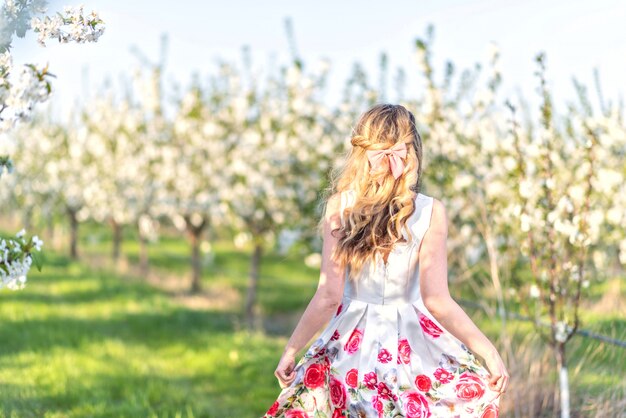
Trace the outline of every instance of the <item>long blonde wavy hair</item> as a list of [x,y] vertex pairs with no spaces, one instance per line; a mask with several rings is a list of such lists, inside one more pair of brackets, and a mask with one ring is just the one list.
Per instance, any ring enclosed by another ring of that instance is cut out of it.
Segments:
[[[383,103],[373,106],[360,116],[353,130],[351,140],[352,148],[348,149],[342,164],[331,171],[330,182],[323,199],[324,213],[318,225],[318,232],[322,231],[330,197],[336,193],[352,189],[355,194],[354,205],[343,210],[344,225],[333,231],[333,235],[338,237],[338,244],[332,257],[343,267],[350,266],[350,279],[355,279],[368,260],[374,260],[377,250],[386,255],[396,241],[403,240],[402,232],[407,221],[414,211],[414,199],[421,189],[422,165],[422,141],[417,129],[414,115],[403,106]],[[405,142],[407,150],[403,172],[396,180],[391,173],[388,164],[380,164],[373,173],[366,152],[368,150],[387,149],[400,142]],[[409,243],[412,238],[408,233]]]

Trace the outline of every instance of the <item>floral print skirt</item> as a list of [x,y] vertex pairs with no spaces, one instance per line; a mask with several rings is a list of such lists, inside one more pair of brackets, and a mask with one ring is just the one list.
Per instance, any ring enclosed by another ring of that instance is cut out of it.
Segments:
[[345,297],[329,324],[296,365],[296,378],[290,386],[283,389],[263,417],[309,418],[368,417],[385,418],[390,417],[424,418],[496,418],[499,414],[499,396],[488,385],[489,372],[474,356],[463,343],[442,327],[420,301],[396,305],[373,304]]

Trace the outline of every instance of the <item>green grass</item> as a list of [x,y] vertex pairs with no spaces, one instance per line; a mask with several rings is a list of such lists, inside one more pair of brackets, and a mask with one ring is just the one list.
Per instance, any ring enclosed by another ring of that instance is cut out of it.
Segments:
[[32,272],[27,287],[19,292],[1,291],[0,299],[0,416],[13,417],[147,417],[244,417],[262,415],[276,390],[273,370],[284,339],[251,334],[233,329],[238,320],[233,313],[189,310],[172,303],[167,295],[139,282],[93,270],[49,253],[42,273]]
[[[170,295],[139,280],[92,267],[46,249],[46,257],[43,272],[32,269],[26,289],[18,292],[0,290],[0,417],[186,417],[251,418],[261,416],[280,392],[273,373],[291,327],[284,327],[275,335],[249,333],[242,330],[241,305],[225,310],[194,310],[177,303]],[[264,315],[298,317],[315,291],[319,271],[304,266],[300,255],[281,256],[269,251],[263,258],[259,300]],[[576,336],[568,346],[574,403],[585,394],[601,394],[608,388],[621,384],[626,371],[623,349]],[[230,242],[221,241],[213,245],[216,257],[205,266],[202,280],[204,288],[229,286],[244,294],[247,281],[249,252],[237,250]],[[183,239],[166,236],[150,248],[151,267],[176,274],[188,275],[189,247]],[[88,225],[81,229],[80,253],[106,257],[110,254],[110,237],[107,230]],[[626,321],[616,315],[585,315],[585,328],[626,340]],[[500,331],[499,322],[478,311],[467,308],[468,312],[486,334],[495,340]],[[510,321],[508,326],[516,344],[522,344],[524,337],[533,331],[529,323]],[[138,260],[138,246],[128,232],[122,250],[133,262]],[[599,296],[604,291],[593,288],[594,295]]]

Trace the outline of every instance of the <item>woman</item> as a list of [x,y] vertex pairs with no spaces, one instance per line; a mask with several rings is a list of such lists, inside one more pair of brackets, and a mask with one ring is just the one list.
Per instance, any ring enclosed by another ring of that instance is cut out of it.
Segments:
[[[265,417],[448,417],[469,417],[492,418],[498,416],[500,395],[505,392],[509,376],[498,351],[449,294],[447,283],[447,220],[445,208],[439,200],[419,192],[422,172],[422,145],[413,114],[401,105],[378,104],[361,115],[351,139],[352,147],[342,167],[332,177],[332,195],[328,198],[319,228],[323,238],[322,263],[318,288],[287,344],[275,372],[282,390]],[[329,319],[329,323],[296,366],[295,356]],[[486,367],[474,355],[482,358]]]

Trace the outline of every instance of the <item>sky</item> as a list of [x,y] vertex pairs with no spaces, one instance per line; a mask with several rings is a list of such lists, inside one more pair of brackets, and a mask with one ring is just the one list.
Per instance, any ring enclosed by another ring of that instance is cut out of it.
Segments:
[[[106,31],[96,44],[60,44],[51,40],[45,48],[37,45],[35,33],[13,42],[14,63],[48,63],[55,76],[53,106],[60,111],[69,111],[71,103],[96,93],[107,77],[116,83],[141,61],[130,50],[136,46],[149,61],[160,61],[160,36],[168,33],[169,43],[165,63],[165,81],[186,84],[194,71],[202,76],[214,72],[217,58],[241,62],[241,47],[248,45],[257,66],[267,67],[270,58],[286,64],[291,56],[285,29],[285,18],[291,18],[298,52],[308,67],[323,58],[331,60],[329,101],[337,100],[354,61],[362,62],[373,83],[378,83],[380,53],[387,52],[391,76],[399,66],[405,69],[408,79],[405,96],[419,96],[421,87],[415,60],[415,39],[424,35],[428,24],[434,24],[433,63],[440,78],[445,60],[452,60],[458,68],[470,68],[477,62],[485,64],[490,43],[495,43],[500,50],[503,79],[502,97],[511,97],[521,95],[532,104],[538,100],[534,58],[539,51],[547,53],[548,81],[554,93],[557,110],[575,97],[572,76],[583,82],[593,91],[593,69],[598,68],[605,98],[617,101],[625,94],[626,54],[626,2],[604,0],[500,1],[404,0],[383,2],[360,0],[301,2],[272,0],[258,1],[224,1],[98,0],[82,2],[86,11],[97,10],[106,24]],[[49,11],[59,11],[73,0],[55,1],[49,3]]]

